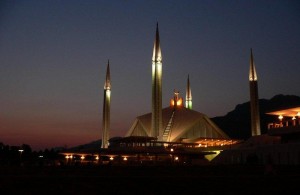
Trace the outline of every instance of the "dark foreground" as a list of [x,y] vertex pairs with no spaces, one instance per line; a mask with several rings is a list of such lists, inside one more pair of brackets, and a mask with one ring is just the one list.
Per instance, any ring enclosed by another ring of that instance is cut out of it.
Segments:
[[140,194],[144,195],[149,194],[250,194],[292,194],[292,192],[297,192],[300,186],[300,166],[287,166],[275,167],[273,172],[266,173],[264,166],[248,166],[244,165],[232,166],[216,166],[208,165],[206,166],[148,166],[144,167],[140,166],[80,166],[58,167],[0,167],[0,194],[87,194]]

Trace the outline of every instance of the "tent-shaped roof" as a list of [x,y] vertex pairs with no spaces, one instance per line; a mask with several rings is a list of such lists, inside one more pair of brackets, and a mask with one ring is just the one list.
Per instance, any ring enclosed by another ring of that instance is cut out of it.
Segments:
[[[180,141],[184,139],[211,138],[228,139],[230,138],[212,121],[205,115],[196,111],[182,107],[175,108],[170,106],[162,110],[162,115],[163,127],[164,131],[168,129],[168,137],[167,141],[173,142]],[[125,136],[150,136],[151,126],[151,118],[152,112],[147,114],[143,115],[136,118],[133,124]]]

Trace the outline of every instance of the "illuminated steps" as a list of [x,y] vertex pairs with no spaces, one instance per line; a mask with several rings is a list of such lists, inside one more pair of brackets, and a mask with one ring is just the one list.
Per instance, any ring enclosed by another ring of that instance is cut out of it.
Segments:
[[171,133],[171,128],[173,123],[173,119],[175,111],[174,110],[167,125],[166,129],[164,130],[163,137],[164,142],[165,141],[170,141],[168,139]]

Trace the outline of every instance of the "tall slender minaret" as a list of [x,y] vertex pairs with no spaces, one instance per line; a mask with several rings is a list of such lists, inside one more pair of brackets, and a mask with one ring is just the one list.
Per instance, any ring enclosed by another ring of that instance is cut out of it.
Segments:
[[108,148],[109,142],[108,143],[109,138],[110,124],[110,106],[111,88],[110,73],[109,60],[108,62],[106,76],[106,78],[104,86],[104,93],[103,106],[103,110],[102,129],[102,144],[101,148]]
[[186,103],[185,107],[189,109],[192,109],[192,95],[190,86],[189,75],[188,76],[187,82],[186,95]]
[[156,137],[157,137],[159,141],[161,141],[163,132],[162,125],[162,57],[160,43],[158,26],[158,22],[157,24],[156,31],[156,35],[154,43],[152,62],[152,112],[151,131],[151,135],[149,136]]
[[259,105],[258,88],[257,79],[257,75],[253,58],[252,49],[251,47],[250,66],[249,76],[250,92],[250,97],[251,115],[251,128],[252,136],[261,135],[260,122]]

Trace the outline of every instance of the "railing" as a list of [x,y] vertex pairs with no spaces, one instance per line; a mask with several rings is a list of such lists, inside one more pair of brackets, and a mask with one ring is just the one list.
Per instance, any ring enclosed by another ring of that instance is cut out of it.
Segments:
[[269,123],[268,124],[268,129],[279,128],[285,127],[300,126],[300,119],[293,119],[289,120],[285,120],[277,122]]

